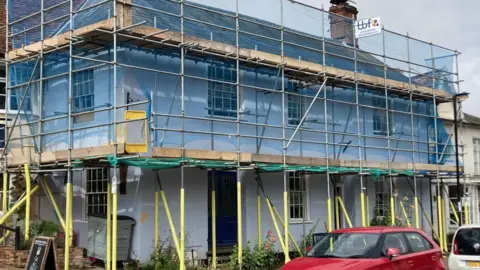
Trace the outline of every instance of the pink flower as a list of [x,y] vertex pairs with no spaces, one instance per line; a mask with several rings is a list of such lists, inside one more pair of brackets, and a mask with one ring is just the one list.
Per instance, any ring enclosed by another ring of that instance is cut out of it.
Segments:
[[270,247],[269,243],[268,245],[267,243],[265,246],[266,249],[269,249]]
[[274,235],[272,238],[273,243],[274,242],[276,241],[276,237]]

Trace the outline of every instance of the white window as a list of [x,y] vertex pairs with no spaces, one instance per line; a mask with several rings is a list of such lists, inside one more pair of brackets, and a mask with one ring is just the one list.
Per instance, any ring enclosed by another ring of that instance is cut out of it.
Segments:
[[[304,111],[303,97],[298,95],[288,94],[288,102],[287,106],[288,122],[289,125],[298,125],[303,117]],[[285,84],[285,91],[293,93],[300,94],[300,92],[298,88],[298,85],[288,80]]]
[[304,175],[302,175],[297,172],[288,172],[289,180],[289,199],[290,219],[292,221],[298,221],[309,220],[310,217],[308,211],[309,207],[308,190],[308,184],[306,179]]
[[207,88],[208,104],[208,109],[209,115],[216,116],[237,117],[237,88],[235,84],[237,80],[237,73],[236,69],[221,65],[212,64],[208,66],[208,79],[209,79]]
[[[388,124],[387,121],[386,100],[384,96],[373,95],[372,98],[372,105],[377,109],[373,109],[373,130],[374,134],[379,135],[387,135],[387,125],[389,128],[389,134],[393,134],[395,131],[395,123],[394,112],[388,112]],[[389,99],[389,110],[393,109],[393,99]]]
[[473,147],[474,165],[474,175],[480,175],[480,139],[473,139]]
[[99,214],[106,214],[107,210],[107,191],[109,179],[108,174],[108,169],[104,168],[90,168],[85,170],[86,174],[86,215]]
[[390,187],[389,182],[387,179],[386,181],[384,177],[382,177],[375,181],[375,207],[378,212],[376,213],[380,217],[384,217],[385,215],[390,209],[389,210],[390,205],[389,201],[390,195]]
[[91,69],[89,70],[85,70],[78,72],[74,73],[73,80],[73,89],[74,111],[78,112],[89,111],[94,109],[94,73]]

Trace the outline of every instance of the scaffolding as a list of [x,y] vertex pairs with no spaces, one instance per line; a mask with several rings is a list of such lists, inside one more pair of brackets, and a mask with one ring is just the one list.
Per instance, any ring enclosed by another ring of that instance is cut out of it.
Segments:
[[[268,5],[271,16],[251,7],[258,5],[254,0],[203,1],[147,0],[40,0],[19,9],[17,0],[7,2],[7,111],[16,116],[5,127],[6,140],[3,155],[7,170],[17,171],[16,167],[25,163],[32,165],[32,172],[47,174],[55,169],[67,172],[66,240],[70,238],[72,199],[72,169],[80,163],[86,166],[99,162],[114,169],[111,187],[112,235],[116,236],[117,188],[117,164],[130,161],[130,166],[161,166],[139,160],[139,156],[160,159],[175,159],[181,171],[179,256],[185,254],[184,167],[199,165],[194,160],[227,162],[237,174],[246,169],[283,171],[284,197],[284,247],[289,247],[287,176],[289,170],[326,173],[330,190],[331,175],[358,174],[361,186],[362,226],[368,226],[365,212],[365,176],[383,175],[390,179],[399,176],[413,177],[416,214],[415,226],[419,228],[417,192],[417,177],[447,177],[455,173],[451,137],[443,125],[437,111],[437,104],[450,102],[459,91],[458,52],[384,29],[380,35],[359,39],[353,38],[356,21],[308,5],[289,0],[269,0]],[[242,224],[241,216],[241,178],[237,176],[238,224]],[[148,140],[148,151],[127,150],[134,144],[142,145]],[[332,230],[331,193],[328,189],[329,230]],[[124,116],[132,110],[144,112],[143,116],[130,119]],[[207,85],[207,97],[199,95],[198,84]],[[242,230],[238,227],[238,248],[242,251]],[[116,252],[111,254],[111,269],[116,269]],[[87,89],[89,80],[103,91]],[[241,267],[243,257],[240,251],[238,260]],[[112,237],[112,247],[116,246],[116,237]],[[139,141],[130,141],[136,137],[144,137]]]

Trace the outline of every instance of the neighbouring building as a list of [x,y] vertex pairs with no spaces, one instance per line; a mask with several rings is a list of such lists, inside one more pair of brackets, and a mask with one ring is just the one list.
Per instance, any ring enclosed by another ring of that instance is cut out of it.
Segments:
[[[270,229],[276,233],[262,190],[283,217],[284,191],[288,194],[287,211],[290,232],[297,241],[314,226],[316,232],[324,232],[328,224],[328,199],[336,197],[342,198],[340,202],[332,199],[333,227],[361,226],[374,218],[389,215],[393,195],[395,216],[404,224],[415,226],[415,195],[419,202],[419,227],[431,232],[422,210],[431,218],[431,178],[455,174],[455,156],[443,122],[438,116],[437,105],[451,101],[458,88],[458,72],[454,69],[458,52],[385,30],[376,36],[355,39],[357,9],[351,4],[333,5],[328,12],[288,1],[206,1],[137,0],[113,1],[85,0],[63,1],[9,0],[9,25],[12,49],[8,52],[8,111],[20,115],[18,123],[6,128],[14,131],[7,151],[9,174],[21,173],[21,165],[29,163],[34,173],[46,175],[60,209],[65,212],[66,182],[73,182],[73,224],[78,246],[88,248],[88,215],[107,213],[107,187],[114,175],[118,181],[118,214],[135,218],[131,254],[147,261],[154,247],[155,191],[164,190],[177,234],[180,230],[182,198],[181,187],[185,193],[185,252],[202,259],[212,252],[212,190],[216,190],[216,246],[230,249],[240,241],[257,243],[257,196],[261,195],[260,214],[262,239]],[[57,220],[45,196],[39,192],[35,200],[35,218]],[[159,230],[162,241],[170,237],[170,225],[160,200]],[[366,197],[366,213],[361,215],[361,191]]]

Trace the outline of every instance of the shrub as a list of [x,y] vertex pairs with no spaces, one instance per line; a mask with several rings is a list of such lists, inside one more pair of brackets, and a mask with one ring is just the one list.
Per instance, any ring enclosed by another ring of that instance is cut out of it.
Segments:
[[[276,237],[271,231],[268,231],[266,238],[260,245],[256,245],[252,248],[250,241],[247,244],[242,253],[242,269],[248,270],[261,269],[268,269],[276,265],[278,261],[275,247]],[[235,245],[232,255],[230,256],[230,260],[229,265],[231,269],[238,269],[238,247],[239,246]]]

